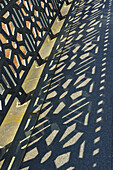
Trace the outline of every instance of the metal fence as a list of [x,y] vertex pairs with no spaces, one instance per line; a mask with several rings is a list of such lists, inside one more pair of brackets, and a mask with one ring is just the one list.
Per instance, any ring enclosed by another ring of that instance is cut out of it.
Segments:
[[49,34],[51,39],[55,37],[51,31],[51,27],[56,17],[59,16],[59,19],[63,19],[60,11],[64,1],[68,4],[68,0],[4,0],[0,0],[0,118],[0,124],[5,116],[15,97],[17,97],[22,105],[25,101],[27,95],[22,87],[22,85],[28,72],[32,65],[35,59],[40,66],[44,62],[38,52],[42,45],[47,34]]

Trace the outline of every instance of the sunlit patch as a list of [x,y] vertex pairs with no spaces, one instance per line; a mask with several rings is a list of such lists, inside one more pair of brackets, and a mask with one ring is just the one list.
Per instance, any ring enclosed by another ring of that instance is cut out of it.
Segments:
[[32,159],[36,157],[39,153],[36,147],[35,148],[31,150],[28,152],[27,153],[25,157],[24,162],[31,160],[30,156],[32,155]]
[[48,146],[52,144],[50,143],[52,143],[54,139],[57,135],[59,131],[58,130],[54,130],[46,139],[46,142]]
[[86,142],[84,141],[81,145],[80,147],[79,158],[83,158],[84,157],[84,153],[85,145]]
[[54,114],[59,114],[66,105],[62,102],[57,106],[57,107],[53,113]]
[[56,158],[54,162],[55,162],[56,167],[59,168],[64,165],[68,162],[69,162],[70,156],[70,154],[72,153],[68,152],[66,153],[65,153],[61,155],[60,155]]
[[64,133],[60,140],[60,142],[64,139],[76,129],[76,123],[74,123],[74,124],[68,127]]
[[69,85],[71,83],[72,79],[69,79],[62,85],[65,90]]
[[65,148],[75,144],[83,134],[84,133],[79,132],[75,135],[68,141],[63,145],[63,148]]
[[45,154],[41,160],[41,164],[48,160],[50,157],[52,153],[52,151],[49,151],[49,152]]

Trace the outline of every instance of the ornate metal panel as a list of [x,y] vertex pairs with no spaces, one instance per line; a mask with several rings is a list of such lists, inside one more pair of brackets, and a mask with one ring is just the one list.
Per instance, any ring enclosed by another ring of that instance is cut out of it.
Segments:
[[53,33],[52,35],[51,27],[57,15],[61,18],[60,10],[64,1],[65,0],[1,0],[0,3],[0,113],[6,113],[11,104],[15,97],[19,97],[18,98],[22,104],[23,103],[27,95],[22,88],[22,84],[34,60],[40,65],[44,62],[43,61],[38,52],[48,32],[52,39]]

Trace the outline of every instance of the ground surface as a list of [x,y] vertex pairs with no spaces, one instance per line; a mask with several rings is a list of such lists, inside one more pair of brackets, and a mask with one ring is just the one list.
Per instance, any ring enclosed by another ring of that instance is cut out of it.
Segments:
[[[112,0],[82,0],[77,11],[75,11],[75,7],[73,6],[69,14],[68,19],[69,23],[64,26],[64,31],[60,38],[60,42],[56,49],[60,52],[55,57],[60,59],[55,70],[50,86],[39,117],[34,128],[32,135],[23,160],[19,169],[24,170],[30,169],[31,170],[52,170],[57,169],[66,170],[70,170],[74,169],[79,170],[94,170],[92,169],[108,170],[112,170],[112,136],[113,92],[113,36],[112,32],[113,26],[113,7]],[[67,33],[68,31],[68,35],[64,45],[63,35]],[[50,62],[50,71],[53,69]]]
[[[91,1],[82,0],[74,19],[62,53],[50,86],[48,94],[45,101],[40,115],[34,130],[22,164],[21,163],[21,168],[26,168],[35,170],[50,169],[50,170],[57,169],[66,169],[89,170],[96,169],[109,170],[111,169],[112,139],[112,124],[113,80],[113,49],[112,51],[113,43],[112,29],[113,23],[113,9],[112,0],[105,1],[99,0],[89,0]],[[73,9],[70,14],[72,13]]]

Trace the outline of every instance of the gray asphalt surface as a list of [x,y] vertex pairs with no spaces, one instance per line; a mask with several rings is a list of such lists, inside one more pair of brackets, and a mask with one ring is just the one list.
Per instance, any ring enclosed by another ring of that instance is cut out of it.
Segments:
[[[29,143],[23,162],[21,164],[20,169],[25,170],[29,169],[32,170],[53,170],[57,169],[66,170],[70,170],[74,169],[79,170],[112,170],[112,136],[113,94],[113,21],[113,7],[112,0],[82,0],[76,15],[74,16],[69,34],[62,52],[54,75],[45,101],[43,107]],[[71,16],[74,12],[74,6],[69,15]],[[65,25],[64,29],[65,33],[67,29]],[[56,47],[60,49],[62,44]],[[63,40],[61,36],[61,41]]]

